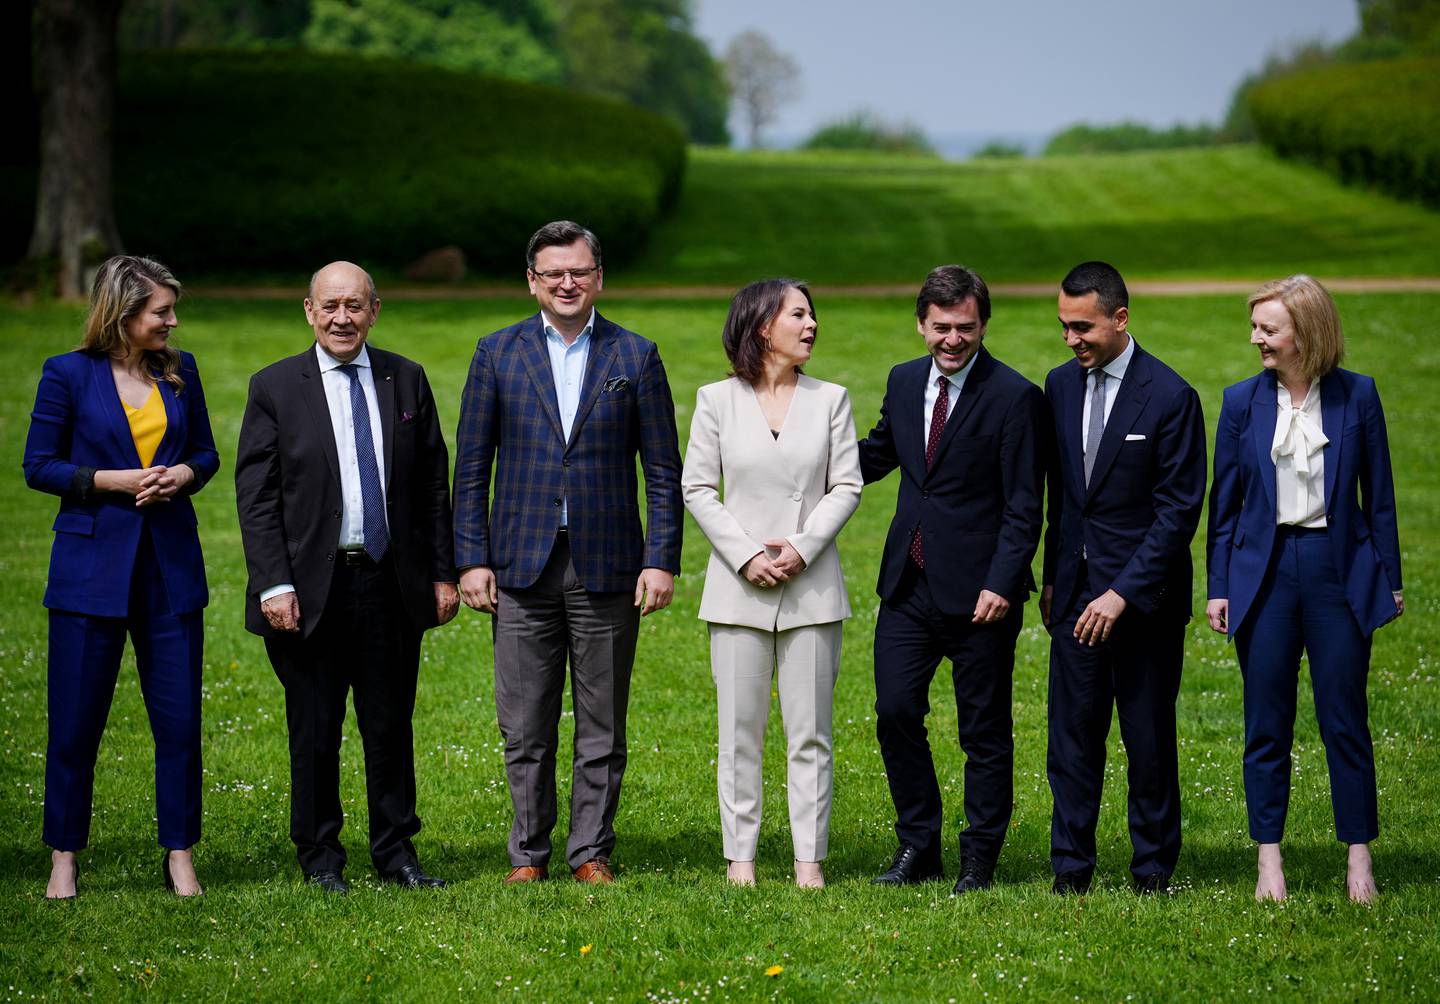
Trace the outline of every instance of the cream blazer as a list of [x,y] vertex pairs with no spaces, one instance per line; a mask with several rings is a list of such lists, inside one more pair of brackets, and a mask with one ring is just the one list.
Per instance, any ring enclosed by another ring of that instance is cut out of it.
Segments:
[[[774,631],[847,619],[851,611],[834,538],[860,503],[862,480],[850,402],[845,387],[800,375],[780,436],[773,438],[751,384],[735,377],[699,388],[682,475],[684,502],[712,546],[698,617],[707,621]],[[755,587],[738,572],[763,547],[764,539],[786,538],[805,561],[805,569],[774,589]]]

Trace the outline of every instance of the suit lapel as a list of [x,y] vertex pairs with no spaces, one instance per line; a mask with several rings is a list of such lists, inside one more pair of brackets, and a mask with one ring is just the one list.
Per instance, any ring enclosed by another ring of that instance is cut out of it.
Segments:
[[[1137,344],[1124,378],[1116,392],[1115,401],[1105,422],[1103,433],[1086,494],[1088,499],[1099,488],[1118,455],[1125,437],[1133,427],[1148,400],[1148,384],[1150,380],[1148,357]],[[1083,479],[1083,457],[1081,470]]]
[[564,442],[563,426],[558,411],[558,400],[553,371],[550,361],[541,316],[537,314],[527,324],[519,339],[522,349],[524,366],[535,388],[541,408],[550,423],[557,438]]
[[938,443],[934,460],[930,466],[931,472],[937,467],[944,452],[984,393],[987,381],[993,369],[993,360],[982,346],[978,351],[975,361],[964,383],[954,407],[951,411]]
[[1264,371],[1257,382],[1251,405],[1251,430],[1257,463],[1261,474],[1260,478],[1269,501],[1272,513],[1277,511],[1274,462],[1271,453],[1277,419],[1277,380],[1273,371]]
[[181,406],[170,383],[163,379],[157,379],[157,385],[166,413],[166,428],[155,454],[153,463],[169,465],[178,461],[176,444],[182,442],[184,415],[184,410]]
[[1321,378],[1320,388],[1323,431],[1328,441],[1323,450],[1325,488],[1324,493],[1325,509],[1328,516],[1331,509],[1342,450],[1342,438],[1346,406],[1345,388],[1337,374],[1333,371]]
[[124,408],[111,371],[109,356],[102,355],[92,355],[92,387],[95,401],[105,419],[122,457],[134,468],[141,467],[139,456]]
[[1067,462],[1061,463],[1061,470],[1069,472],[1075,497],[1083,499],[1087,493],[1084,481],[1083,438],[1081,432],[1083,421],[1083,403],[1086,386],[1086,370],[1074,362],[1065,364],[1072,368],[1055,381],[1056,392],[1059,400],[1055,402],[1058,449]]
[[300,394],[310,412],[314,428],[328,462],[333,480],[338,487],[341,483],[339,470],[338,451],[332,420],[315,349],[313,347],[299,356],[299,370],[297,380]]
[[388,358],[372,349],[368,350],[380,417],[384,457],[384,470],[387,492],[391,482],[393,469],[395,418],[395,391],[393,366]]
[[923,480],[926,472],[925,455],[925,432],[928,428],[929,416],[924,414],[924,401],[927,379],[930,372],[931,358],[927,356],[910,364],[912,369],[906,372],[899,388],[899,399],[895,404],[894,418],[896,451],[903,467],[907,467],[916,474],[916,481]]
[[591,340],[581,387],[581,396],[571,430],[570,443],[575,442],[583,423],[595,404],[616,358],[616,347],[611,323],[605,320],[597,313],[591,336]]

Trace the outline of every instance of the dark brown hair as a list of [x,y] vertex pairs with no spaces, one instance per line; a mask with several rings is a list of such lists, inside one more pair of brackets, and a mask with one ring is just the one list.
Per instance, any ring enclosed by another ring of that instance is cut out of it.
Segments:
[[739,290],[732,299],[722,334],[722,344],[732,367],[732,375],[753,384],[764,372],[764,358],[769,349],[768,341],[761,332],[780,314],[787,291],[797,289],[804,295],[813,315],[814,303],[807,284],[789,279],[768,279],[752,283]]
[[916,318],[923,322],[931,305],[947,308],[961,304],[971,297],[975,298],[981,326],[987,324],[991,314],[990,296],[986,283],[976,272],[962,265],[941,265],[933,269],[926,278],[917,297]]

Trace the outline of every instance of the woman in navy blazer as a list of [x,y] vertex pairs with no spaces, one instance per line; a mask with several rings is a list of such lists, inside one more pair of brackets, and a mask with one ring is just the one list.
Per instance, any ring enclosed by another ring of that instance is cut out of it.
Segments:
[[1302,651],[1308,653],[1316,713],[1327,757],[1337,838],[1348,845],[1347,888],[1352,901],[1370,902],[1376,892],[1368,843],[1378,835],[1376,781],[1366,693],[1372,633],[1403,612],[1401,566],[1391,465],[1384,416],[1373,379],[1338,368],[1344,348],[1339,315],[1327,291],[1311,277],[1298,275],[1263,285],[1250,299],[1252,342],[1260,351],[1262,372],[1225,390],[1217,434],[1207,545],[1210,626],[1234,640],[1244,681],[1245,733],[1244,779],[1251,837],[1259,844],[1256,899],[1283,900],[1287,894],[1279,846],[1288,808],[1297,682]]
[[126,635],[130,634],[156,748],[156,804],[165,884],[180,895],[200,894],[189,850],[201,835],[200,695],[203,632],[202,611],[209,596],[191,496],[216,473],[219,463],[194,357],[168,346],[180,284],[164,266],[150,259],[119,255],[103,263],[95,278],[83,344],[75,351],[45,360],[23,458],[27,484],[61,498],[44,603],[49,610],[48,727],[43,841],[53,848],[48,898],[73,898],[78,874],[75,852],[88,845],[96,755],[115,688]]

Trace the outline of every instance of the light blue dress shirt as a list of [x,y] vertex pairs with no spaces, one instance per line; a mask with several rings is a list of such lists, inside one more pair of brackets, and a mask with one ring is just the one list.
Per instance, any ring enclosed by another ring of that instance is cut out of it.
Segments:
[[[557,404],[565,439],[568,444],[578,409],[594,323],[595,315],[593,307],[590,318],[578,337],[568,346],[558,331],[542,311],[542,322],[557,395]],[[568,499],[562,502],[560,524],[563,528],[568,526]]]

